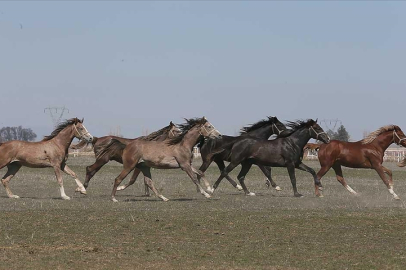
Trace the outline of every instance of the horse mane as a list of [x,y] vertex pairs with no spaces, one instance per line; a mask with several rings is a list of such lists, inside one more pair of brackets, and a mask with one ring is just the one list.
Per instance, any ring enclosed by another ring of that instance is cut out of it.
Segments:
[[64,129],[68,126],[74,124],[78,123],[82,123],[82,121],[77,118],[72,118],[67,120],[66,120],[58,125],[54,131],[49,135],[44,137],[42,141],[46,141],[50,140],[56,136]]
[[291,121],[287,121],[287,122],[286,126],[290,128],[289,130],[285,130],[280,133],[277,137],[278,138],[284,138],[289,136],[300,129],[301,129],[304,127],[310,126],[314,124],[316,122],[312,119],[308,119],[306,120],[301,120]]
[[203,117],[201,118],[196,118],[188,119],[184,118],[186,122],[187,123],[179,124],[178,125],[178,126],[181,132],[182,133],[178,136],[169,140],[168,141],[168,145],[172,145],[179,144],[183,139],[190,129],[197,125],[201,125],[206,123],[208,121]]
[[240,135],[243,135],[258,129],[263,127],[269,125],[273,124],[275,121],[275,117],[271,117],[267,116],[268,119],[264,119],[259,121],[255,123],[244,127],[240,129]]
[[405,167],[406,165],[406,157],[404,157],[404,159],[398,163],[397,162],[397,166],[401,167]]
[[375,140],[376,138],[377,137],[383,133],[383,132],[390,131],[395,129],[395,126],[393,125],[388,125],[380,128],[373,132],[372,132],[366,137],[362,140],[361,141],[362,144],[368,144]]
[[174,124],[171,122],[169,125],[157,131],[153,132],[146,136],[143,136],[138,139],[148,141],[153,141],[155,140],[162,135],[169,133],[169,132]]

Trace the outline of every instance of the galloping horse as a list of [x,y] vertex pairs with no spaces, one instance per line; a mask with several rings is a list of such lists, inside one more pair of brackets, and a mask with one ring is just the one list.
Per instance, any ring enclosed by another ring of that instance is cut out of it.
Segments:
[[[119,176],[115,179],[114,185],[111,196],[113,201],[117,202],[115,195],[118,187],[124,178],[134,169],[133,180],[142,171],[144,175],[148,179],[147,183],[158,197],[165,201],[169,200],[159,194],[153,185],[150,169],[151,167],[161,169],[171,169],[180,168],[186,172],[199,189],[201,194],[208,198],[211,196],[203,190],[195,174],[204,175],[202,173],[191,166],[192,158],[192,150],[201,137],[219,137],[221,135],[206,118],[185,119],[187,123],[178,125],[182,132],[178,137],[163,142],[152,141],[136,140],[126,145],[117,140],[112,140],[110,148],[116,147],[123,150],[122,161],[123,159],[123,169]],[[144,161],[139,164],[140,160]]]
[[[224,170],[225,166],[224,161],[230,161],[230,155],[232,146],[237,142],[249,136],[262,140],[267,140],[272,134],[279,134],[286,129],[285,125],[278,120],[277,117],[268,117],[268,119],[262,120],[249,126],[244,127],[241,129],[240,136],[235,137],[233,136],[227,136],[223,135],[221,138],[215,139],[204,139],[199,143],[200,151],[203,163],[199,169],[204,173],[212,162],[215,162],[220,170],[220,172]],[[242,187],[235,182],[230,176],[226,175],[226,179],[237,189],[242,190]],[[273,178],[267,179],[266,183],[269,188],[270,185],[279,191],[281,190],[272,179]],[[266,171],[263,166],[259,165],[261,171]],[[208,192],[213,192],[210,186],[208,186]],[[203,178],[205,182],[207,187],[207,181]]]
[[[319,147],[318,157],[321,167],[320,171],[316,174],[319,181],[331,167],[335,170],[337,180],[350,192],[353,194],[357,194],[346,182],[343,176],[341,165],[352,168],[370,168],[375,170],[381,178],[395,199],[400,199],[393,190],[392,171],[382,166],[384,154],[385,150],[393,143],[406,147],[406,136],[398,126],[394,125],[387,125],[389,126],[384,126],[373,132],[361,141],[353,142],[345,142],[336,140],[332,140],[329,144],[324,144]],[[316,186],[315,191],[317,197],[321,195],[319,190]],[[385,173],[389,176],[389,180],[386,179]]]
[[[250,137],[241,140],[233,145],[230,158],[231,162],[222,173],[212,188],[216,189],[223,178],[237,166],[240,164],[242,165],[241,171],[237,177],[246,194],[251,196],[256,195],[247,189],[244,182],[245,177],[253,164],[269,167],[286,167],[290,177],[295,197],[301,197],[302,195],[298,193],[296,185],[295,168],[311,173],[314,178],[315,184],[321,188],[321,185],[317,178],[314,170],[302,163],[303,152],[303,148],[308,141],[312,138],[328,143],[329,138],[321,127],[314,120],[310,119],[306,121],[288,122],[287,126],[292,129],[286,130],[279,134],[275,140],[260,140]],[[265,170],[266,176],[270,179],[271,170]]]
[[[180,134],[180,131],[172,121],[171,121],[169,125],[161,129],[146,136],[144,136],[133,139],[124,138],[115,136],[93,137],[92,143],[94,152],[96,157],[96,161],[91,165],[86,167],[86,176],[84,186],[87,189],[90,181],[95,174],[107,163],[112,160],[116,161],[122,164],[123,163],[122,158],[123,149],[116,148],[112,148],[108,152],[106,148],[110,145],[112,140],[117,140],[121,143],[126,145],[135,140],[156,141],[162,141],[174,138]],[[70,148],[77,149],[81,148],[87,144],[87,142],[82,142]],[[145,194],[149,197],[149,190],[147,184],[145,184]]]
[[92,135],[88,132],[83,124],[83,120],[76,118],[72,118],[60,124],[49,136],[45,136],[43,140],[39,142],[11,141],[0,144],[0,169],[7,166],[8,170],[2,179],[2,182],[9,198],[18,198],[20,197],[12,193],[8,185],[10,180],[18,171],[23,166],[38,168],[53,167],[56,177],[60,187],[61,198],[65,200],[71,199],[65,194],[61,172],[63,171],[74,178],[78,186],[77,191],[86,194],[86,190],[73,171],[65,164],[68,157],[68,149],[74,137],[85,140],[89,142],[93,139]]

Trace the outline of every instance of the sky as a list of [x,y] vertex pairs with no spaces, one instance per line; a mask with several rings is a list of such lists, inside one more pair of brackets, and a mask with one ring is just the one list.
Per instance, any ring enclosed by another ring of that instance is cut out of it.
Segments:
[[70,110],[64,114],[63,119],[75,117],[84,118],[84,123],[92,135],[100,137],[119,127],[123,136],[131,138],[162,128],[171,122],[182,123],[184,118],[205,116],[222,134],[235,135],[241,127],[275,115],[281,120],[318,119],[326,130],[332,119],[339,119],[354,140],[361,140],[364,132],[371,132],[384,125],[395,124],[406,130],[405,110],[406,86],[406,34],[406,2],[371,1],[196,1],[88,1],[46,1],[42,2],[2,1],[0,5],[0,126],[21,126],[33,129],[39,139],[53,131],[51,116],[43,108],[64,106]]

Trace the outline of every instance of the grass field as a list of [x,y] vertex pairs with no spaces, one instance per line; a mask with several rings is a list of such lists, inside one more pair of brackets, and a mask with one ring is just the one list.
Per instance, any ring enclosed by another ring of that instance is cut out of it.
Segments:
[[[385,164],[394,172],[395,191],[402,199],[394,201],[379,177],[373,170],[344,169],[344,174],[350,186],[359,192],[361,196],[353,196],[336,181],[331,171],[323,179],[325,198],[315,198],[312,177],[306,173],[297,171],[298,189],[306,197],[294,198],[286,169],[273,169],[274,180],[283,188],[281,192],[266,188],[263,175],[254,167],[247,176],[246,184],[257,196],[249,197],[236,190],[225,180],[210,200],[197,193],[194,185],[182,170],[153,170],[153,177],[157,187],[170,201],[165,203],[155,197],[144,197],[142,178],[135,185],[117,194],[118,203],[110,202],[110,195],[113,179],[118,175],[121,167],[113,161],[100,171],[91,181],[87,195],[74,194],[75,182],[68,176],[64,175],[65,191],[73,200],[67,201],[59,200],[59,190],[52,170],[23,168],[12,180],[10,189],[22,199],[8,199],[3,187],[0,193],[0,269],[337,269],[405,269],[406,265],[406,169],[396,167],[394,163]],[[93,157],[71,157],[67,163],[84,181],[85,167],[93,162]],[[212,184],[219,174],[218,169],[212,166],[206,174]],[[320,166],[315,162],[304,162],[317,170]],[[235,178],[238,168],[230,174]],[[195,166],[200,164],[198,159]]]

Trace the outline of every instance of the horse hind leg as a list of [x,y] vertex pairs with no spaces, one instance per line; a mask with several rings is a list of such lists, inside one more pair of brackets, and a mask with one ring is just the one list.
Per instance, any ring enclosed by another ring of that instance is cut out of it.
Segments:
[[169,199],[168,199],[158,192],[158,191],[155,187],[152,180],[151,171],[150,167],[144,167],[143,166],[142,171],[144,175],[144,183],[154,192],[156,196],[164,201],[169,201]]
[[258,166],[264,174],[266,177],[266,184],[268,188],[271,186],[276,190],[279,191],[283,190],[273,181],[271,173],[271,167]]
[[351,193],[355,195],[359,194],[349,186],[346,182],[343,176],[341,165],[337,163],[334,163],[332,167],[336,174],[336,177],[339,182]]
[[[139,169],[135,169],[132,176],[130,180],[127,184],[123,185],[120,185],[118,188],[117,186],[117,191],[123,190],[134,184],[137,178],[141,171]],[[148,188],[148,186],[145,187]],[[144,182],[145,184],[145,179]]]
[[246,174],[248,173],[252,165],[251,163],[244,162],[240,165],[242,165],[240,172],[237,177],[245,193],[245,195],[250,196],[255,196],[255,193],[249,191],[244,182]]
[[90,181],[93,177],[105,164],[109,162],[109,160],[105,157],[104,157],[100,159],[97,159],[95,163],[91,165],[86,167],[86,176],[84,184],[83,184],[86,189],[87,189]]
[[18,163],[12,163],[8,165],[7,164],[8,171],[7,169],[7,173],[3,176],[2,181],[3,187],[4,185],[7,194],[9,198],[20,198],[20,197],[12,193],[9,187],[9,182],[11,179],[18,171],[21,167],[22,165]]

